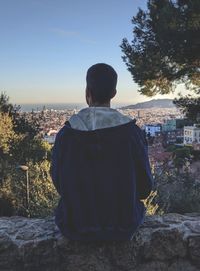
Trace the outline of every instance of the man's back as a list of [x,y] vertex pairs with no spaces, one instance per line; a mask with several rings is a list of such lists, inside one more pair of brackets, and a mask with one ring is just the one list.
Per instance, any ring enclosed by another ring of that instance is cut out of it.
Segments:
[[[61,199],[56,211],[56,223],[64,235],[70,239],[79,240],[129,240],[138,226],[142,223],[144,215],[144,207],[140,199],[146,198],[150,192],[152,187],[152,181],[147,152],[146,141],[141,130],[135,125],[135,121],[129,119],[113,109],[100,109],[90,108],[73,117],[60,131],[57,137],[53,153],[52,178],[57,189],[61,196]],[[88,118],[88,111],[90,118]]]

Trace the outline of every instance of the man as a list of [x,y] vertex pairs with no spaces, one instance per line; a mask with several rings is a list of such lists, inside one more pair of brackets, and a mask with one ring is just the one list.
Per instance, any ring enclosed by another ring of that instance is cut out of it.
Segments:
[[70,118],[59,132],[54,146],[52,164],[52,180],[57,190],[61,197],[55,214],[55,221],[63,235],[72,240],[83,240],[87,241],[106,240],[130,240],[138,227],[143,221],[145,211],[143,203],[141,200],[147,198],[151,191],[152,187],[152,179],[147,152],[147,145],[146,140],[141,130],[135,123],[135,121],[114,109],[110,108],[110,101],[116,95],[117,74],[113,68],[106,64],[101,63],[91,66],[87,73],[86,100],[89,107],[81,110]]

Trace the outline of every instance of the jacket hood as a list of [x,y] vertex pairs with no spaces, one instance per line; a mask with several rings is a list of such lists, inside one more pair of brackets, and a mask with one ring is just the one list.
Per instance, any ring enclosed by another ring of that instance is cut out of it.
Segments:
[[105,128],[117,126],[128,123],[129,122],[134,120],[129,117],[124,115],[115,109],[108,107],[89,107],[81,110],[76,114],[73,115],[69,120],[69,122],[71,126],[71,128],[78,130],[87,131]]

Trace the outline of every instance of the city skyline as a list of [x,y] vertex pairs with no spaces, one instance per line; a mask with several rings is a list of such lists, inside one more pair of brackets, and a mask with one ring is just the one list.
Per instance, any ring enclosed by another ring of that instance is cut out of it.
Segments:
[[[112,65],[116,70],[118,74],[118,81],[117,94],[112,103],[120,103],[133,104],[151,99],[141,95],[137,91],[138,87],[133,81],[131,76],[121,58],[122,54],[120,47],[123,38],[126,37],[130,40],[132,39],[132,29],[131,18],[137,13],[138,7],[146,8],[146,1],[137,0],[133,1],[129,0],[117,3],[113,0],[108,2],[104,0],[100,2],[88,0],[88,1],[40,0],[32,0],[28,1],[22,0],[17,1],[11,0],[1,0],[0,19],[0,33],[1,37],[0,52],[1,67],[0,68],[0,91],[5,91],[14,103],[85,103],[85,75],[88,68],[95,63],[103,62]],[[169,95],[158,95],[152,98],[172,98],[175,96],[171,94]]]

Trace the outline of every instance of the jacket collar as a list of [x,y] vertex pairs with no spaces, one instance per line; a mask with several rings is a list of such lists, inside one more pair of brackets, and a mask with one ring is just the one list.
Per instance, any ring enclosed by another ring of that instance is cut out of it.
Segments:
[[128,123],[134,120],[129,117],[122,114],[118,111],[115,109],[108,107],[88,107],[81,110],[76,114],[73,115],[69,120],[69,121],[71,128],[78,130],[87,131],[105,128],[113,127]]

